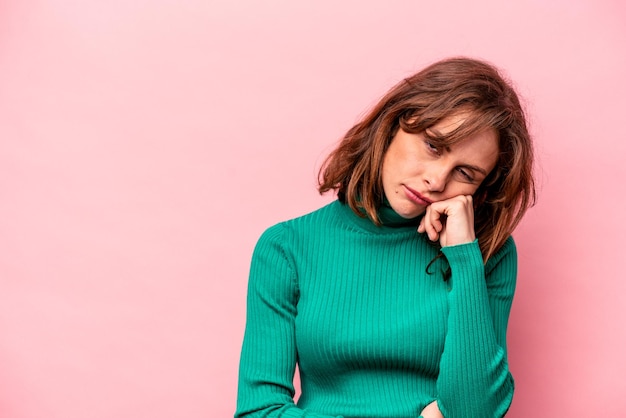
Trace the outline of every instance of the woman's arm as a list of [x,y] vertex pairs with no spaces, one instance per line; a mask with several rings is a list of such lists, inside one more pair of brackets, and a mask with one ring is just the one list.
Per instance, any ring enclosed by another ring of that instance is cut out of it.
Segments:
[[506,348],[506,329],[514,292],[517,272],[517,257],[513,241],[510,237],[502,249],[484,266],[481,253],[474,233],[472,196],[458,196],[449,200],[436,202],[428,207],[417,231],[427,233],[431,240],[439,240],[451,270],[450,289],[448,296],[449,310],[447,333],[437,383],[438,397],[437,408],[446,418],[465,417],[499,417],[504,415],[509,408],[513,393],[513,381],[508,366]]
[[487,274],[477,242],[441,248],[451,267],[448,326],[437,385],[439,409],[446,418],[463,417],[503,417],[511,403],[514,386],[508,365],[506,347],[506,328],[515,286],[517,268],[515,246],[511,238],[497,255],[497,263],[488,263],[489,269]]
[[240,363],[237,409],[234,418],[281,417],[297,418],[306,416],[312,418],[334,418],[324,415],[316,414],[297,408],[293,400],[294,395],[293,378],[296,364],[295,319],[297,308],[298,293],[297,278],[289,257],[285,250],[286,234],[284,226],[280,224],[267,230],[261,237],[256,245],[252,260],[248,287],[246,327]]

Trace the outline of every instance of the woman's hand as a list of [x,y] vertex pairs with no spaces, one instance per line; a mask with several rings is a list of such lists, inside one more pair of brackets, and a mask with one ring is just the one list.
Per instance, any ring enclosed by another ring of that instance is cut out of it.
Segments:
[[437,401],[434,401],[429,404],[421,411],[420,415],[424,418],[444,418],[438,407]]
[[418,232],[421,233],[425,232],[431,241],[438,241],[442,247],[467,243],[475,241],[473,200],[471,195],[460,195],[449,199],[435,202],[428,206],[424,215],[418,227]]

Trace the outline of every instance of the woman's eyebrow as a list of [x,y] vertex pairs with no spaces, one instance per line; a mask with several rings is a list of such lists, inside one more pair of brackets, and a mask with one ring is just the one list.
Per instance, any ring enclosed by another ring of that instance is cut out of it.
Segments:
[[484,175],[485,177],[488,174],[486,170],[480,167],[469,164],[464,164],[462,165],[474,171],[476,171]]

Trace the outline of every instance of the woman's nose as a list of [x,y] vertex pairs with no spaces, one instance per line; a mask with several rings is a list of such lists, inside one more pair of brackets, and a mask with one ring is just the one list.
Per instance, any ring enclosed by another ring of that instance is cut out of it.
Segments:
[[424,181],[428,190],[432,192],[442,192],[445,188],[447,180],[447,170],[440,168],[433,168],[427,172],[424,178]]

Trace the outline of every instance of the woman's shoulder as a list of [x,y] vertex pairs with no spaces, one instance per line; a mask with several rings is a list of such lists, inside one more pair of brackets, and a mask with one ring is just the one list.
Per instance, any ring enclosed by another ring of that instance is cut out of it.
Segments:
[[512,296],[516,286],[518,266],[517,265],[517,249],[513,238],[511,235],[505,242],[503,246],[488,260],[485,266],[485,272],[487,279],[487,283],[492,293],[497,292],[506,295]]
[[286,234],[296,234],[304,232],[308,232],[329,225],[331,220],[336,217],[339,203],[339,201],[335,200],[317,209],[302,215],[279,222],[265,229],[261,236],[261,240],[284,240]]
[[324,224],[329,220],[336,217],[339,203],[339,201],[335,200],[317,209],[302,215],[279,222],[266,229],[266,232],[271,234],[286,230],[297,230],[313,228]]
[[487,262],[485,266],[486,272],[491,270],[504,261],[517,261],[517,250],[515,242],[512,236],[509,236],[501,248],[490,257]]

